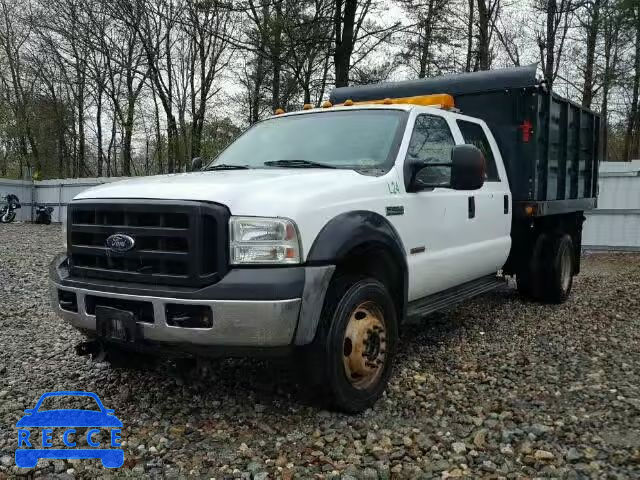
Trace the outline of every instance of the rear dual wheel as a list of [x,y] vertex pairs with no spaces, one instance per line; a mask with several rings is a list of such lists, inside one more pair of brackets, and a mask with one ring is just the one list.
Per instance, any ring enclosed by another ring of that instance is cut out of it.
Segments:
[[320,324],[308,360],[315,371],[315,376],[333,407],[349,413],[357,413],[371,407],[383,393],[389,379],[398,336],[397,317],[394,304],[385,285],[376,279],[362,277],[342,276],[335,279],[328,290]]
[[530,260],[517,275],[518,290],[524,296],[547,303],[563,303],[568,297],[572,287],[574,271],[574,246],[570,235],[566,234],[551,236],[543,233],[538,236],[533,248]]

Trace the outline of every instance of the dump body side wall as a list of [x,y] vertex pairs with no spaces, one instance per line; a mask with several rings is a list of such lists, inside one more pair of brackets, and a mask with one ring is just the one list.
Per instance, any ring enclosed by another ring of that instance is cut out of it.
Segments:
[[554,94],[549,93],[537,87],[520,89],[508,89],[500,91],[463,94],[455,97],[456,105],[464,114],[481,118],[489,125],[500,147],[508,174],[514,202],[551,202],[595,198],[597,191],[597,166],[602,153],[600,116]]

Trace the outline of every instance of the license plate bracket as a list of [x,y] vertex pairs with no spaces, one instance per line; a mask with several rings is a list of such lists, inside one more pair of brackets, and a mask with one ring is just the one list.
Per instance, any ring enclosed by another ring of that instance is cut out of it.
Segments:
[[133,312],[106,306],[98,305],[95,307],[96,327],[96,332],[99,337],[110,340],[127,343],[134,343],[142,338],[142,333],[137,324],[137,319]]

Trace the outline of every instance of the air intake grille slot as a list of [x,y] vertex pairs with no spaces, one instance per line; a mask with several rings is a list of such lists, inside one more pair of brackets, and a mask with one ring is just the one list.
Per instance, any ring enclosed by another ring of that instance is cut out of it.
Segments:
[[[216,282],[226,273],[228,263],[227,256],[229,210],[220,205],[197,202],[177,202],[152,201],[137,204],[130,200],[78,201],[69,206],[68,221],[69,262],[72,275],[134,282],[192,286],[199,286]],[[128,251],[117,252],[107,246],[107,238],[115,234],[125,234],[133,239],[133,246]]]

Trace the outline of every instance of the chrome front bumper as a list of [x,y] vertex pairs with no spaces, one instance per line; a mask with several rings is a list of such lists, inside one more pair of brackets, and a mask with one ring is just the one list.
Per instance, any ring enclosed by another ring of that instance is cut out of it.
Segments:
[[[76,328],[88,333],[96,332],[96,317],[88,313],[85,299],[88,295],[134,301],[149,302],[153,307],[153,323],[138,322],[145,342],[200,346],[241,347],[280,347],[295,344],[308,344],[314,337],[326,290],[335,266],[306,267],[301,298],[270,300],[219,300],[175,298],[111,292],[66,285],[55,276],[51,279],[50,292],[52,306],[56,313]],[[205,305],[211,308],[213,321],[211,328],[191,328],[169,325],[166,320],[166,304]],[[59,302],[59,290],[76,293],[77,312],[62,309]]]

